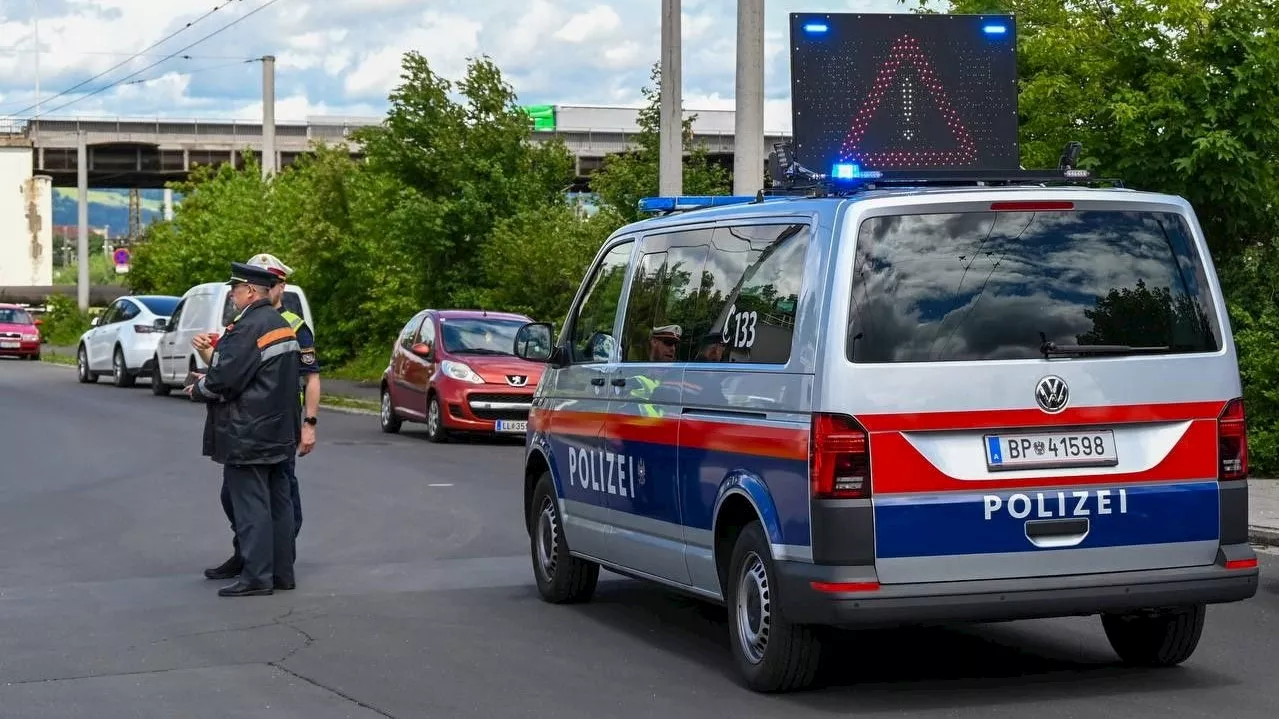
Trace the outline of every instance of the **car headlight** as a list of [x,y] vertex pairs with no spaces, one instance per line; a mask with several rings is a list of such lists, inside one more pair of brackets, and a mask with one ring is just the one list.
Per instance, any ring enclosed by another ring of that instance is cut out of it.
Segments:
[[484,380],[466,364],[450,360],[446,360],[441,363],[441,368],[442,372],[451,378],[465,382],[477,384],[483,384]]
[[34,342],[39,340],[39,334],[22,334],[22,340],[30,342]]

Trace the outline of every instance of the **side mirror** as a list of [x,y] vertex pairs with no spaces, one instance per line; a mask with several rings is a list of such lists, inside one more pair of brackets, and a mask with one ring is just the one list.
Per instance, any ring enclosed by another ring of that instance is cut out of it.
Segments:
[[432,354],[432,346],[428,343],[418,343],[412,346],[411,351],[414,354],[424,359],[430,359]]
[[99,325],[100,320],[100,316],[94,316],[90,323],[91,327],[95,327]]
[[548,323],[530,323],[524,325],[517,331],[514,342],[513,354],[522,359],[535,362],[546,362],[552,357],[552,326]]
[[34,319],[33,323],[35,327],[39,327],[43,325],[43,320],[41,319]]

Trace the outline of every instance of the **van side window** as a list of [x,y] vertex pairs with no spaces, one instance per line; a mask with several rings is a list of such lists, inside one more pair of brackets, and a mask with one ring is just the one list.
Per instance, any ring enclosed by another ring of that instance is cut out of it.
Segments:
[[736,362],[786,364],[790,357],[798,302],[802,289],[810,231],[806,224],[768,224],[716,228],[711,254],[706,265],[704,288],[710,322],[690,360],[697,362]]
[[628,240],[615,246],[607,252],[595,269],[580,303],[570,318],[571,363],[592,363],[609,361],[615,341],[612,335],[615,321],[634,241]]
[[169,319],[169,326],[175,328],[179,327],[179,325],[183,318],[183,311],[186,305],[186,300],[184,299],[179,301]]
[[702,281],[712,236],[711,229],[698,229],[647,236],[642,241],[625,310],[622,357],[624,362],[672,362],[685,361],[708,324],[699,312]]

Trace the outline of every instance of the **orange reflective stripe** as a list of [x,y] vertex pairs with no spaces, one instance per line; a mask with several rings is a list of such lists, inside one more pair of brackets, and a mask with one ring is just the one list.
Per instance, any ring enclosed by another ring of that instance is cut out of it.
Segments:
[[258,338],[257,343],[258,348],[261,349],[279,340],[296,337],[292,328],[285,327],[277,329],[271,331]]

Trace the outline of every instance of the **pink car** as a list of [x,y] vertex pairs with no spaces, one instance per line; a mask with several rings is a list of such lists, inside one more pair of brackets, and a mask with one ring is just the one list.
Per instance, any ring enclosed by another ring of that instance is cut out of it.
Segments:
[[43,321],[33,318],[25,308],[17,305],[0,303],[0,357],[11,356],[34,360],[41,359],[41,338],[39,327]]

